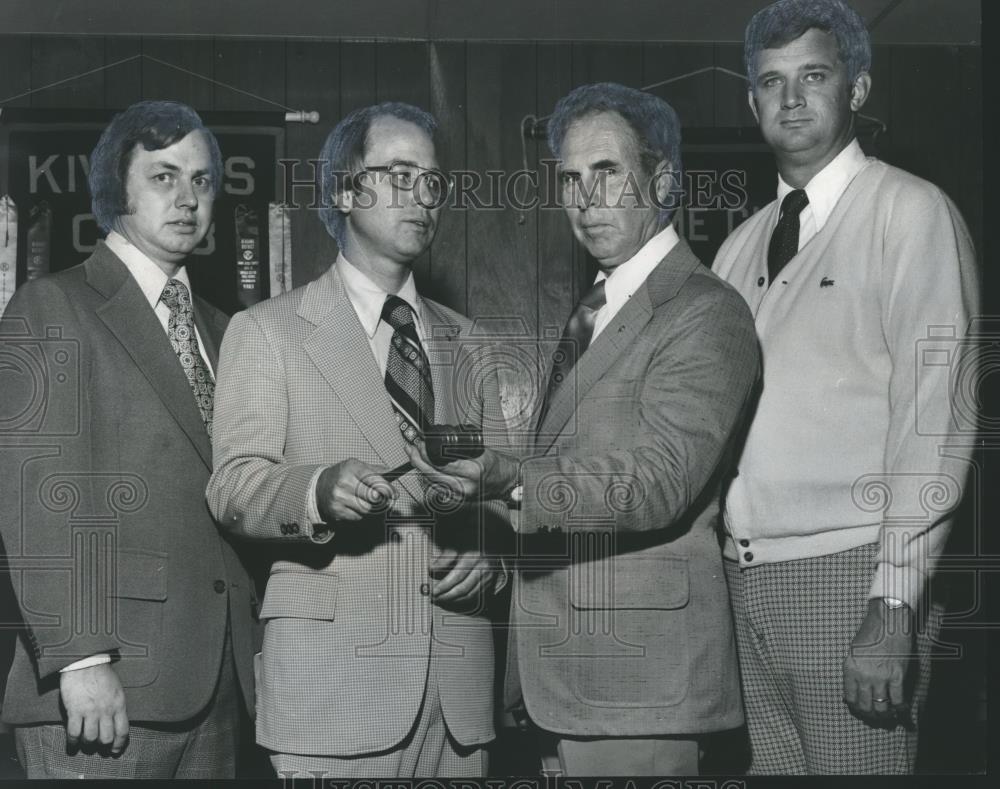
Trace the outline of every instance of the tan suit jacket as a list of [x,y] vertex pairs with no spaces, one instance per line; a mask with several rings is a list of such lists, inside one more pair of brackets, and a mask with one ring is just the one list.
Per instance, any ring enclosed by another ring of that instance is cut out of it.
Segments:
[[[347,757],[390,749],[406,737],[418,715],[432,653],[442,672],[441,699],[449,731],[463,745],[486,743],[493,737],[493,647],[491,623],[482,609],[453,614],[431,603],[427,565],[442,544],[475,547],[495,524],[496,510],[482,506],[434,515],[423,504],[425,490],[412,472],[397,483],[399,497],[391,512],[314,535],[308,514],[310,483],[316,469],[353,457],[368,463],[393,467],[407,460],[386,389],[366,336],[334,265],[310,285],[257,305],[234,317],[223,343],[216,396],[215,457],[217,468],[209,487],[209,502],[226,529],[257,539],[274,540],[274,560],[260,616],[266,621],[259,687],[257,742],[277,752]],[[422,298],[419,306],[431,363],[438,423],[502,421],[495,375],[484,389],[465,387],[459,376],[478,341],[470,341],[468,320],[442,306]]]
[[520,519],[521,568],[513,591],[506,702],[514,704],[522,692],[530,717],[541,727],[560,734],[606,737],[696,734],[739,726],[742,716],[734,638],[717,532],[719,488],[723,459],[758,372],[759,359],[752,318],[739,294],[705,269],[682,239],[589,347],[555,395],[537,434],[536,458],[524,463],[524,501]]

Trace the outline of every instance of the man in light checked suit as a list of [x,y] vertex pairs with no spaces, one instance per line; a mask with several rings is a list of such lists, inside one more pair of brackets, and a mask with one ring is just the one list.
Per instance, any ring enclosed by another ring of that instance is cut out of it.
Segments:
[[436,506],[418,475],[412,472],[391,485],[381,474],[407,460],[404,448],[428,423],[471,423],[501,435],[503,422],[495,376],[464,397],[455,393],[451,374],[476,347],[466,342],[471,324],[460,315],[417,294],[410,263],[430,246],[448,183],[437,170],[433,117],[409,104],[386,103],[351,112],[332,131],[323,148],[323,221],[341,249],[336,261],[317,281],[237,314],[223,342],[216,399],[215,466],[207,497],[223,528],[249,538],[275,541],[273,565],[259,617],[267,624],[259,669],[257,742],[272,752],[272,762],[281,777],[476,776],[485,774],[485,746],[493,737],[493,642],[483,602],[501,581],[482,545],[487,530],[505,527],[490,508]]

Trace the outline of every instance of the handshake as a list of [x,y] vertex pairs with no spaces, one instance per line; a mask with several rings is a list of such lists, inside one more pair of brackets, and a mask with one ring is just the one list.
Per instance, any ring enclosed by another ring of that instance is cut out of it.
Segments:
[[316,485],[317,507],[325,522],[359,520],[392,501],[397,495],[390,484],[405,474],[415,470],[430,483],[463,501],[503,498],[517,483],[521,465],[517,458],[485,447],[481,429],[471,425],[432,425],[425,433],[424,439],[405,446],[409,461],[393,469],[370,465],[353,458],[324,469]]

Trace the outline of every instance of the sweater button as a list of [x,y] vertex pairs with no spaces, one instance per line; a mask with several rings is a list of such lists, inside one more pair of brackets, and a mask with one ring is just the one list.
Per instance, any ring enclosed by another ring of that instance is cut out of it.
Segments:
[[749,551],[745,553],[743,558],[748,562],[752,562],[754,558],[754,554],[753,553]]
[[225,592],[227,586],[224,580],[218,579],[214,581],[213,587],[215,592],[221,594]]
[[741,547],[749,547],[750,545],[750,541],[746,539],[742,539],[738,542],[740,542]]
[[757,281],[757,285],[760,287],[764,286],[766,282],[766,278],[764,276],[760,276]]
[[421,596],[428,596],[430,593],[430,587],[428,583],[422,583],[419,589]]

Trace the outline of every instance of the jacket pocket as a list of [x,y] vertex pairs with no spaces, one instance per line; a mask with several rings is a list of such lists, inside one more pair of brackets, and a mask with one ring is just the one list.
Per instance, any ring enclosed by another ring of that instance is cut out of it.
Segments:
[[665,556],[624,556],[620,555],[602,561],[581,563],[573,566],[570,575],[570,602],[573,607],[581,610],[594,609],[648,609],[671,610],[685,607],[689,600],[688,562],[685,557]]
[[261,620],[285,617],[333,621],[335,617],[339,583],[339,576],[334,573],[307,573],[282,571],[272,573],[268,581],[259,616]]
[[120,549],[117,553],[116,580],[113,597],[162,602],[167,599],[167,577],[168,555],[164,553],[129,549]]

